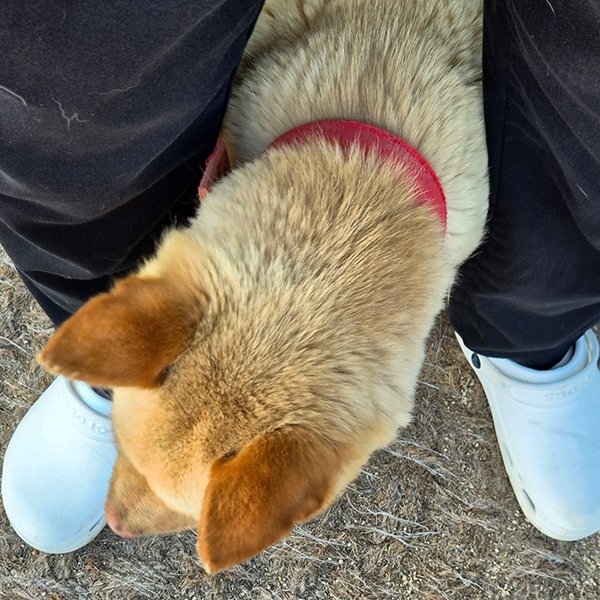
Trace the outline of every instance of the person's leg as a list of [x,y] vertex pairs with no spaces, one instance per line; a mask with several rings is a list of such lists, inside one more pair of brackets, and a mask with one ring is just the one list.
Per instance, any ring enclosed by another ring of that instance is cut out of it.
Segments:
[[258,0],[201,0],[186,3],[150,2],[128,2],[109,7],[103,1],[59,8],[42,3],[4,2],[0,8],[0,44],[9,50],[0,63],[0,99],[3,116],[0,127],[0,244],[6,249],[32,293],[55,323],[60,323],[91,296],[107,288],[113,278],[135,267],[142,257],[150,253],[165,226],[186,220],[195,210],[194,190],[206,157],[213,148],[225,108],[231,82],[262,2]]
[[593,0],[559,1],[547,4],[525,0],[487,1],[484,60],[484,87],[490,163],[491,190],[488,239],[463,267],[459,282],[453,292],[450,308],[451,319],[467,345],[484,355],[509,358],[534,366],[558,360],[575,340],[600,319],[600,113],[600,83],[595,75],[600,49],[600,10]]
[[[199,0],[182,3],[131,1],[110,6],[104,2],[58,7],[42,2],[4,2],[0,7],[0,45],[10,49],[0,62],[0,100],[3,118],[0,124],[0,243],[5,247],[31,292],[57,326],[91,296],[107,289],[113,279],[134,268],[152,250],[165,227],[184,222],[197,210],[196,189],[205,159],[214,146],[235,72],[263,0]],[[6,449],[2,477],[3,506],[16,532],[31,545],[46,552],[69,552],[89,542],[105,525],[103,507],[115,454],[110,425],[111,402],[84,384],[57,378],[22,420]]]
[[[600,83],[594,75],[600,50],[600,10],[594,0],[558,0],[544,4],[527,0],[490,0],[485,3],[484,56],[484,95],[490,164],[491,192],[488,236],[478,251],[466,262],[451,297],[450,316],[465,352],[483,385],[490,404],[504,460],[515,492],[526,515],[542,531],[560,539],[576,539],[600,529],[600,451],[596,442],[600,434],[600,377],[597,366],[598,344],[593,332],[582,335],[600,320]],[[564,357],[568,356],[560,368],[547,371]]]

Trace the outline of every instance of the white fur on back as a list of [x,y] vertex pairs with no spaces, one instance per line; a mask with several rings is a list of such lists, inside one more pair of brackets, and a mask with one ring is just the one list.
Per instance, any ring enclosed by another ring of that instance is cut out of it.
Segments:
[[487,207],[487,158],[484,134],[481,92],[481,30],[482,8],[480,0],[368,0],[368,9],[364,0],[272,0],[267,2],[248,48],[247,56],[226,117],[225,129],[238,163],[254,159],[276,138],[289,129],[312,120],[336,118],[362,120],[390,131],[405,139],[427,158],[440,178],[448,200],[447,260],[455,267],[465,260],[481,240]]

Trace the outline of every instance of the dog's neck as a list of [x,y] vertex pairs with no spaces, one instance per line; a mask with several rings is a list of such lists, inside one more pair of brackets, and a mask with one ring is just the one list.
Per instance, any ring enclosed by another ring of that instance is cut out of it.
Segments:
[[[357,145],[367,154],[372,153],[385,162],[392,162],[405,170],[414,182],[418,203],[429,205],[438,216],[444,227],[445,232],[447,221],[447,209],[445,196],[439,180],[434,170],[425,158],[405,141],[389,132],[364,122],[348,120],[324,120],[308,123],[292,129],[274,140],[267,150],[293,144],[300,144],[317,139],[323,139],[329,141],[345,150]],[[218,139],[215,149],[206,162],[206,168],[199,187],[199,196],[201,200],[205,198],[212,186],[230,171],[230,162],[225,144]]]
[[292,129],[275,140],[270,147],[275,148],[287,144],[301,143],[317,138],[327,139],[346,150],[357,144],[366,153],[374,153],[383,161],[393,162],[406,170],[413,179],[418,193],[418,203],[430,205],[446,229],[447,217],[446,199],[440,182],[435,172],[427,160],[414,148],[397,136],[387,131],[361,121],[345,120],[324,120],[309,123]]
[[368,122],[401,137],[428,159],[442,183],[448,206],[448,225],[445,240],[448,264],[456,266],[465,260],[479,242],[487,208],[487,161],[481,101],[481,51],[480,38],[481,4],[478,0],[413,2],[348,0],[268,0],[247,48],[246,57],[237,77],[223,125],[223,135],[236,166],[256,160],[277,137],[303,123],[334,118]]

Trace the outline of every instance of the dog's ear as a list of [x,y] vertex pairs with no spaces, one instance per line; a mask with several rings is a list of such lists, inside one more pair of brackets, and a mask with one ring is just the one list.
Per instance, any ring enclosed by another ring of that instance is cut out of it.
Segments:
[[320,510],[331,499],[332,483],[339,462],[338,455],[334,447],[302,427],[286,427],[255,439],[232,458],[220,458],[212,467],[210,480],[205,493],[198,532],[198,552],[206,571],[212,573],[235,565],[251,557],[288,534],[294,523],[305,520]]
[[110,292],[101,294],[88,302],[63,324],[58,329],[39,355],[38,360],[48,371],[99,386],[114,387],[122,386],[155,387],[160,386],[162,373],[185,349],[194,333],[202,311],[202,299],[194,298],[182,288],[169,283],[166,278],[133,275],[118,282]]

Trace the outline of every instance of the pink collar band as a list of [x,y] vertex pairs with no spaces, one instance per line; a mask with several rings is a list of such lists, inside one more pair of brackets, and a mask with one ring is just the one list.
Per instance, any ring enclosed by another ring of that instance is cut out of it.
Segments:
[[[420,193],[418,201],[420,205],[428,204],[438,216],[443,225],[445,233],[447,222],[447,206],[444,192],[436,173],[426,159],[416,150],[403,140],[387,131],[363,122],[347,120],[325,120],[312,122],[292,129],[275,140],[268,148],[275,148],[290,144],[303,143],[316,138],[325,139],[337,144],[346,150],[357,143],[367,153],[375,153],[385,161],[392,161],[405,167],[412,176]],[[200,183],[199,192],[200,200],[204,199],[214,184],[230,170],[226,147],[222,140],[218,139],[215,149],[207,160],[204,174]]]

